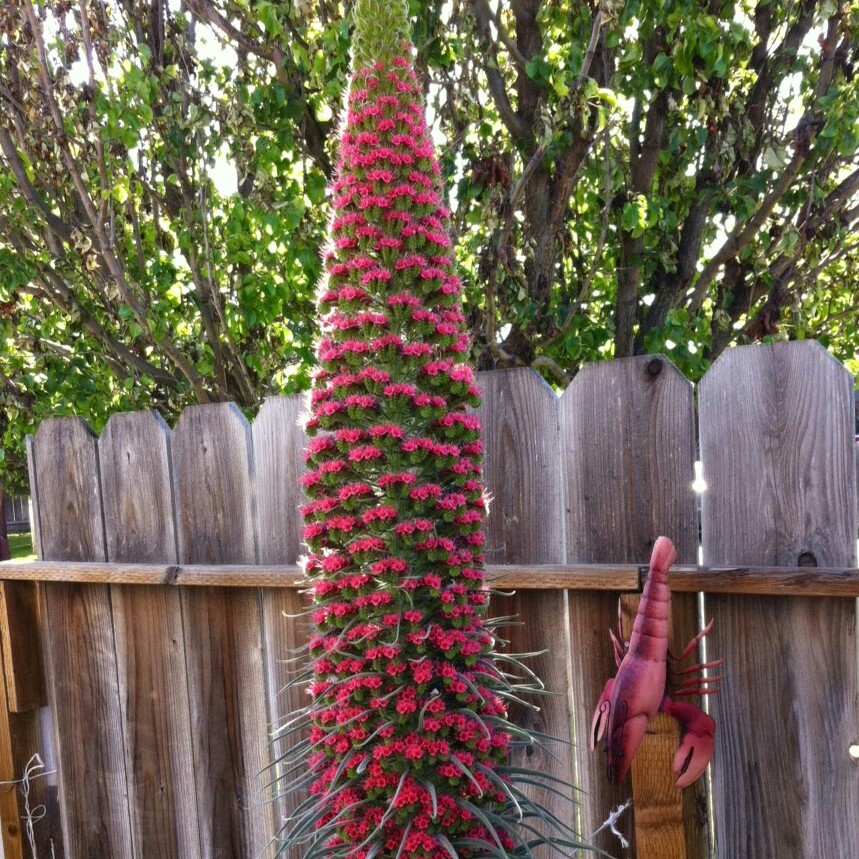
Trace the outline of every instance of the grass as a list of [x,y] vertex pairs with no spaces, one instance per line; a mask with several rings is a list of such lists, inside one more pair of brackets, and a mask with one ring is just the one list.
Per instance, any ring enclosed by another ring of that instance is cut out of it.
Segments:
[[9,534],[9,540],[11,559],[18,561],[31,561],[36,559],[33,549],[32,542],[32,537],[30,533],[21,533],[19,534]]

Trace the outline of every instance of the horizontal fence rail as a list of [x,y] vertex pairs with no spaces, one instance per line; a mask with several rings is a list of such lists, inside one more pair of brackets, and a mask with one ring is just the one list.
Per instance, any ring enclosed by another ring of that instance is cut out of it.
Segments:
[[[301,589],[307,585],[300,565],[221,565],[217,566],[48,562],[4,563],[0,567],[0,579],[23,581],[43,581],[132,585],[137,584],[215,587],[254,587]],[[705,567],[676,565],[668,578],[673,593],[751,594],[772,596],[859,597],[859,568],[756,567],[744,566]],[[485,577],[488,584],[497,589],[641,592],[649,568],[637,564],[519,565],[486,565]]]
[[[734,349],[715,362],[696,392],[666,359],[649,356],[586,366],[560,398],[529,369],[483,373],[484,478],[491,501],[485,533],[492,615],[519,617],[505,633],[514,652],[538,652],[529,665],[556,694],[542,699],[540,711],[511,709],[514,721],[565,741],[554,749],[519,751],[529,766],[580,787],[575,808],[535,785],[541,800],[609,855],[625,859],[851,856],[859,839],[859,770],[847,750],[859,741],[856,629],[857,464],[852,378],[815,343],[782,343]],[[306,622],[301,570],[302,397],[269,398],[252,424],[231,403],[189,407],[172,430],[152,411],[113,416],[98,439],[79,419],[46,420],[28,444],[36,562],[0,565],[0,640],[5,680],[0,687],[0,781],[14,781],[37,752],[53,773],[32,781],[30,802],[46,809],[34,828],[39,857],[246,859],[272,855],[275,833],[294,807],[272,792],[270,761],[289,744],[271,731],[305,703],[301,688],[284,688],[299,670],[287,657],[305,642]],[[674,788],[671,761],[678,742],[678,725],[662,715],[655,721],[624,785],[607,784],[604,754],[588,752],[591,711],[616,665],[607,632],[620,617],[626,631],[635,612],[649,550],[659,533],[673,538],[680,557],[672,573],[672,649],[677,653],[699,628],[699,601],[715,622],[705,658],[725,658],[723,691],[709,703],[718,724],[710,799],[702,782],[681,793]],[[30,856],[20,828],[21,795],[10,786],[0,789],[3,844],[7,859]],[[708,485],[699,509],[692,487],[697,457]],[[630,798],[634,802],[615,822],[628,848],[602,823]]]

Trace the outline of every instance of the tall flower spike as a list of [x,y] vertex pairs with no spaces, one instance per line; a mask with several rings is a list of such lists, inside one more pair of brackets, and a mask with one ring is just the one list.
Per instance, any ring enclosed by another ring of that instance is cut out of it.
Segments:
[[[310,732],[281,763],[285,791],[310,792],[284,827],[282,846],[304,845],[306,859],[466,859],[481,856],[531,856],[547,816],[517,785],[519,771],[508,766],[512,746],[539,742],[507,722],[504,698],[520,691],[499,666],[492,624],[482,619],[489,597],[483,583],[483,498],[478,393],[467,359],[469,348],[436,157],[430,139],[407,38],[408,22],[404,0],[359,0],[355,12],[354,60],[332,193],[333,215],[318,302],[322,330],[308,424],[305,524],[306,562],[314,629],[309,641],[311,706],[288,730]],[[572,833],[554,821],[552,841],[566,848],[578,846]]]

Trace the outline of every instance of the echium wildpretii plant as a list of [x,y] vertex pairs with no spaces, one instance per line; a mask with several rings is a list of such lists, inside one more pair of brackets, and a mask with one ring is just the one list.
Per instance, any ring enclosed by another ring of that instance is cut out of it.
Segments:
[[494,625],[482,618],[489,597],[483,583],[483,525],[485,510],[480,464],[479,392],[466,359],[469,350],[439,173],[412,64],[405,0],[359,0],[355,12],[354,58],[333,193],[333,218],[319,305],[322,327],[308,429],[305,521],[306,567],[312,601],[310,707],[287,731],[311,730],[283,761],[285,789],[308,794],[282,832],[282,846],[304,845],[306,859],[443,859],[526,856],[547,839],[564,848],[579,847],[569,829],[527,798],[521,787],[545,777],[509,765],[511,747],[542,740],[508,723],[505,702],[533,682],[518,683],[501,668],[519,663],[496,652]]

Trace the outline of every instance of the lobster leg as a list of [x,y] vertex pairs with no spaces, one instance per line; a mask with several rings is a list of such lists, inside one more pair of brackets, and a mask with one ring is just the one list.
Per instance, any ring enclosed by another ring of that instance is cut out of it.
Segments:
[[613,644],[616,666],[619,670],[622,661],[627,652],[628,642],[624,642],[623,629],[622,603],[619,597],[617,605],[617,631],[608,630]]
[[595,710],[592,722],[590,737],[590,749],[593,751],[597,742],[601,739],[606,729],[610,713],[610,700],[615,679],[611,678],[606,683]]
[[682,661],[690,654],[705,636],[709,633],[712,628],[714,620],[711,617],[711,619],[700,632],[691,639],[682,652],[679,657],[676,657],[676,661]]
[[686,668],[680,669],[672,669],[672,673],[675,675],[682,675],[695,673],[703,669],[714,668],[724,664],[725,659],[720,659],[708,662],[696,664]]
[[616,666],[619,669],[625,653],[622,645],[618,638],[613,631],[609,630],[609,633],[613,644]]

